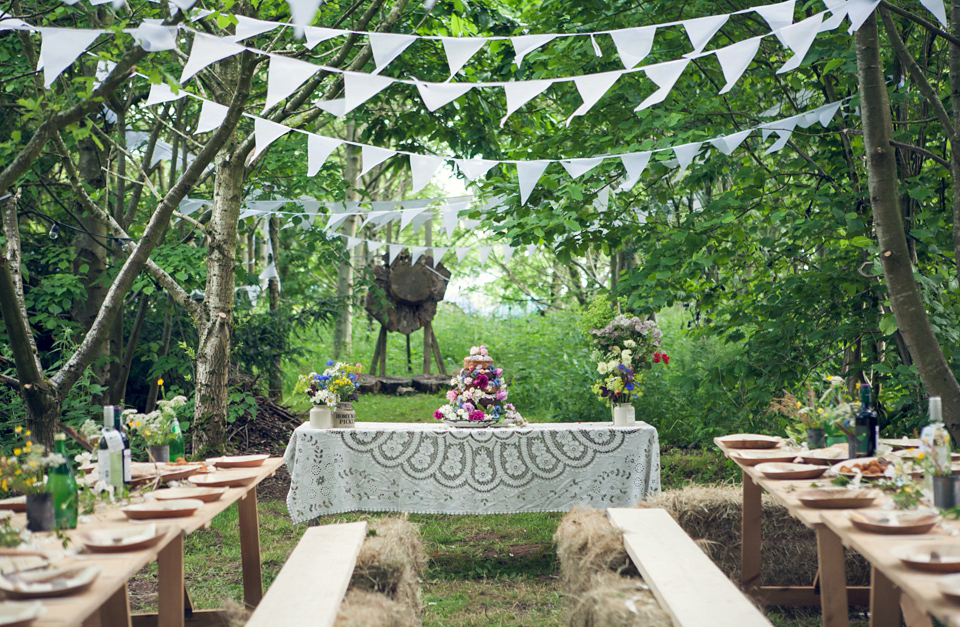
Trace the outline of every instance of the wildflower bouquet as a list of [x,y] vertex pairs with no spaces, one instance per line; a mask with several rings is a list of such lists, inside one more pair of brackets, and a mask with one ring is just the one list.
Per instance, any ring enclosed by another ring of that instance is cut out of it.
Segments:
[[312,372],[308,375],[300,375],[294,389],[294,394],[306,394],[313,405],[328,405],[331,409],[342,403],[356,401],[358,397],[358,389],[357,376],[362,370],[362,364],[351,365],[330,360],[322,374]]
[[843,390],[844,380],[838,376],[826,376],[828,386],[818,398],[812,385],[808,385],[804,395],[806,399],[806,404],[788,392],[773,401],[770,406],[770,411],[781,414],[792,420],[804,429],[827,428],[834,425],[841,427],[846,426],[842,423],[851,417],[857,406],[846,398]]
[[178,395],[169,400],[158,400],[156,410],[146,414],[139,413],[134,409],[123,410],[122,419],[130,429],[137,432],[144,440],[147,446],[162,446],[171,444],[177,437],[177,433],[174,429],[174,424],[178,423],[177,410],[188,402],[184,395]]
[[662,332],[654,321],[619,315],[602,329],[590,331],[596,342],[599,353],[597,368],[600,378],[591,388],[600,400],[611,404],[628,403],[634,397],[640,395],[644,377],[641,371],[650,369],[656,364],[669,364],[670,358],[668,354],[660,350]]
[[46,492],[46,472],[48,468],[65,463],[64,456],[49,451],[41,444],[34,442],[30,431],[19,426],[15,428],[15,433],[21,441],[14,447],[12,457],[0,457],[0,490],[20,494],[42,494]]

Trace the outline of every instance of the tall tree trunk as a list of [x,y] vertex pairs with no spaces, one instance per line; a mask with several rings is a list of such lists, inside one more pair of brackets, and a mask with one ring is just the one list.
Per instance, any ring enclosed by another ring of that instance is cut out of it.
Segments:
[[[953,188],[953,222],[952,233],[956,272],[960,277],[960,146],[957,141],[951,141],[951,180]],[[949,71],[951,91],[951,99],[954,129],[954,137],[960,136],[960,47],[949,45]],[[951,31],[954,36],[960,37],[960,0],[952,0],[951,5]]]
[[[282,360],[278,354],[268,375],[268,396],[275,401],[279,401],[282,396]],[[277,256],[280,249],[278,231],[279,233],[279,220],[275,214],[268,219],[268,235],[271,245],[272,255],[268,262],[277,263]],[[280,285],[278,277],[272,277],[268,279],[269,307],[270,311],[276,312],[279,308],[280,302]]]
[[946,422],[954,438],[960,437],[960,386],[949,367],[929,321],[913,271],[899,204],[898,175],[894,148],[890,144],[892,137],[892,121],[878,39],[875,13],[869,17],[857,32],[855,37],[863,126],[864,149],[866,153],[870,199],[888,293],[897,323],[929,394],[942,397]]
[[[340,304],[334,330],[334,359],[339,359],[341,355],[351,354],[352,348],[352,325],[354,270],[351,260],[351,251],[347,251],[338,268],[337,297]],[[344,169],[344,176],[346,184],[346,202],[360,201],[359,186],[359,173],[362,168],[361,152],[359,147],[353,144],[345,144],[346,154]],[[356,216],[351,216],[343,225],[341,232],[351,237],[356,236],[357,221]],[[349,122],[346,135],[349,141],[355,141],[356,131],[354,124]]]

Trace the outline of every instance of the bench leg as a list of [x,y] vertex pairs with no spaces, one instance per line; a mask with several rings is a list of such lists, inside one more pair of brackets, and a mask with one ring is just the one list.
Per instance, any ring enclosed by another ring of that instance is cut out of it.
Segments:
[[246,496],[238,501],[239,532],[241,547],[242,571],[245,605],[249,608],[255,608],[263,597],[259,530],[256,487],[252,487]]
[[847,627],[849,623],[849,612],[846,581],[844,548],[840,539],[836,534],[825,526],[821,524],[816,527],[822,619],[823,627]]
[[761,519],[762,511],[760,486],[744,471],[742,475],[743,502],[742,507],[741,536],[741,587],[748,595],[761,585]]

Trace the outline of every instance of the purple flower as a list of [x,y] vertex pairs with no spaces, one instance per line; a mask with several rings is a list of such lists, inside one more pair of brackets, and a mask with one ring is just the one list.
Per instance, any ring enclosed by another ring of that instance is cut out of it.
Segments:
[[474,421],[481,421],[485,419],[485,415],[483,411],[478,410],[472,412],[469,417],[469,420]]
[[435,411],[433,415],[436,420],[443,420],[444,417],[442,412],[439,409]]
[[473,382],[474,386],[481,389],[485,389],[490,381],[485,374],[480,374],[476,376]]
[[333,360],[328,360],[326,363],[327,366],[333,366],[335,365],[335,361]]
[[476,407],[473,403],[467,402],[463,404],[462,408],[469,414],[475,411]]
[[498,401],[502,401],[506,400],[508,395],[506,390],[504,389],[499,389],[495,394],[495,399]]

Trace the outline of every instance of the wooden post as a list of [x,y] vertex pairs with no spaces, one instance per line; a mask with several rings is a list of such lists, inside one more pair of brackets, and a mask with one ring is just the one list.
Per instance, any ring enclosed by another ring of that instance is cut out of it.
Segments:
[[379,376],[382,377],[386,376],[386,360],[387,338],[387,331],[385,327],[381,325],[381,331],[379,340],[380,348]]
[[432,322],[428,321],[424,323],[424,337],[423,360],[423,375],[431,374],[431,358],[433,350],[432,336],[433,338]]
[[434,357],[437,363],[438,370],[439,374],[447,375],[447,373],[435,334],[433,331],[431,322],[430,330],[431,343]]
[[[383,324],[381,324],[380,329],[373,356],[370,365],[370,369],[369,373],[372,375],[377,375],[377,368],[380,362],[382,352],[384,351],[386,330]],[[380,376],[385,376],[383,371],[381,368]]]
[[761,519],[762,515],[761,494],[761,488],[744,469],[742,473],[742,488],[743,492],[742,501],[741,540],[741,587],[748,594],[752,594],[761,584]]

